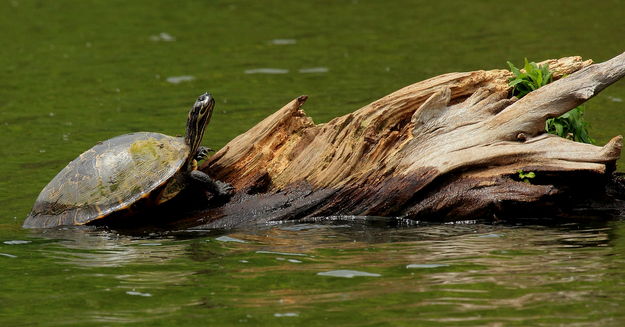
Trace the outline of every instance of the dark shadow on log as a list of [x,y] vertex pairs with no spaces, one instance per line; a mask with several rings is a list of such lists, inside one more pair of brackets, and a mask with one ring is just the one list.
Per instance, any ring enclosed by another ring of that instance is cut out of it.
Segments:
[[[557,179],[574,177],[575,182],[558,182],[566,188],[557,190],[545,183],[552,191],[534,202],[497,201],[497,188],[480,185],[480,181],[469,181],[461,184],[455,183],[455,177],[451,176],[427,190],[424,196],[426,202],[415,199],[410,213],[399,216],[391,216],[386,220],[379,216],[371,216],[375,222],[391,226],[399,223],[392,218],[412,219],[420,223],[443,222],[484,222],[505,223],[518,222],[545,225],[567,222],[586,222],[597,219],[602,220],[625,217],[625,175],[619,174],[601,178],[591,174],[584,176],[559,176],[545,177],[541,182],[555,184]],[[226,203],[215,201],[198,190],[193,190],[159,208],[153,208],[133,217],[113,216],[97,221],[96,226],[104,226],[125,234],[140,235],[185,230],[227,229],[265,224],[282,221],[324,221],[323,217],[332,216],[329,220],[346,219],[351,216],[348,210],[326,213],[319,210],[341,196],[334,190],[315,190],[309,185],[303,183],[295,187],[269,194],[263,193],[250,195],[240,194]],[[445,196],[456,191],[456,196]],[[509,190],[513,192],[517,189],[512,186]]]

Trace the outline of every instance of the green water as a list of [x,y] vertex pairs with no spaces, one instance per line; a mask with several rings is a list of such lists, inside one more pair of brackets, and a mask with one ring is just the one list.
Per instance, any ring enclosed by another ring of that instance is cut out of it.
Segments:
[[[332,223],[262,226],[240,230],[170,234],[138,239],[101,230],[66,229],[26,231],[19,228],[41,188],[74,157],[99,141],[128,132],[153,131],[174,135],[183,133],[186,113],[197,95],[209,90],[218,101],[204,144],[217,148],[300,94],[311,96],[304,108],[318,123],[347,113],[405,85],[445,72],[505,68],[507,59],[520,64],[525,56],[534,61],[577,54],[600,62],[625,51],[625,1],[534,1],[516,2],[494,1],[288,1],[32,1],[8,0],[0,3],[0,208],[0,326],[132,325],[145,326],[268,325],[376,326],[380,325],[539,326],[619,326],[625,324],[625,221],[615,214],[596,217],[595,222],[557,223],[486,224],[390,226],[344,220]],[[600,144],[625,131],[625,84],[619,81],[590,102],[586,112],[592,135]],[[332,271],[351,270],[370,274],[348,278]],[[273,74],[252,72],[271,67]]]

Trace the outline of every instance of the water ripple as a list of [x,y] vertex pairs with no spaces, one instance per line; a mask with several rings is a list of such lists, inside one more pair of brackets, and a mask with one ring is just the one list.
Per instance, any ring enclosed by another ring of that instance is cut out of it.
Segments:
[[296,44],[297,42],[297,40],[293,39],[273,39],[269,42],[276,45],[289,45]]
[[290,71],[288,69],[272,68],[258,68],[254,69],[251,69],[245,70],[244,74],[286,74]]
[[316,275],[323,276],[340,277],[344,278],[363,277],[380,277],[381,275],[376,273],[372,273],[360,271],[352,270],[334,270],[332,271],[320,272]]
[[313,67],[309,68],[305,68],[299,69],[299,72],[302,73],[326,73],[330,70],[326,67]]
[[240,239],[239,239],[227,236],[219,236],[221,237],[217,237],[215,240],[222,242],[231,242],[242,243],[246,243],[248,242]]
[[195,77],[190,75],[184,75],[180,76],[176,76],[168,77],[167,76],[166,81],[173,84],[179,84],[179,83],[191,81],[195,79]]
[[157,42],[161,41],[166,42],[172,42],[176,40],[176,38],[169,34],[165,32],[163,32],[156,35],[154,35],[150,36],[150,40]]

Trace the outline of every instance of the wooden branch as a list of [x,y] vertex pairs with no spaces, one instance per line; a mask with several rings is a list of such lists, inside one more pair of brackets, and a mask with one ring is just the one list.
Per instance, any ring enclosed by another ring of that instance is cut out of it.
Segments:
[[[229,143],[201,168],[210,175],[233,184],[238,194],[227,204],[198,212],[193,224],[205,227],[231,226],[244,223],[308,217],[320,215],[357,215],[402,216],[409,218],[459,219],[492,213],[505,202],[534,202],[560,194],[570,183],[562,180],[574,173],[580,176],[603,176],[612,170],[621,152],[622,136],[615,137],[602,147],[578,143],[544,133],[545,120],[562,114],[587,100],[625,75],[625,53],[599,65],[574,57],[546,61],[558,80],[518,100],[509,97],[507,81],[512,75],[508,70],[496,70],[445,74],[405,87],[350,114],[317,125],[300,109],[306,100],[305,95],[296,99]],[[534,185],[518,181],[513,177],[519,169],[537,173]]]

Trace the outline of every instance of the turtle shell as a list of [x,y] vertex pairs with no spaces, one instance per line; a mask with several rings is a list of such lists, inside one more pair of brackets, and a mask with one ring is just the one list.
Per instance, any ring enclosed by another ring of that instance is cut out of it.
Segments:
[[31,212],[24,223],[24,227],[41,228],[62,225],[82,225],[124,209],[150,194],[168,182],[182,167],[189,157],[190,150],[183,138],[173,137],[157,133],[141,132],[119,136],[97,144],[72,161],[52,179],[39,195]]

